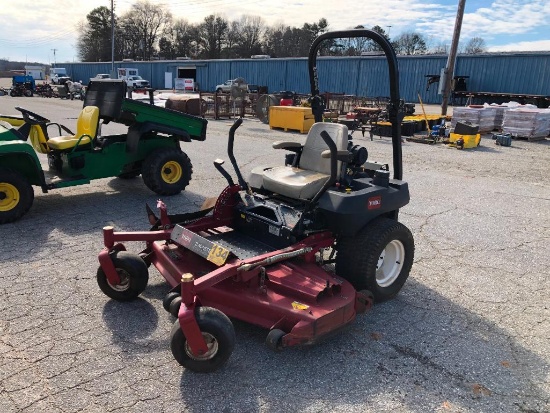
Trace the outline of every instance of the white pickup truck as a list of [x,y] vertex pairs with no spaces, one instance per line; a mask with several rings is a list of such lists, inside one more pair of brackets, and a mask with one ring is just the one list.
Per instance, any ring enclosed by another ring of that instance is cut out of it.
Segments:
[[145,88],[149,87],[149,82],[138,75],[135,75],[131,76],[127,76],[126,79],[127,86],[130,86],[134,88],[132,89],[138,89]]
[[228,80],[222,84],[216,85],[215,91],[218,93],[230,93],[232,88],[232,87],[236,87],[245,90],[243,91],[247,91],[248,87],[246,81],[242,78],[235,78],[237,79]]

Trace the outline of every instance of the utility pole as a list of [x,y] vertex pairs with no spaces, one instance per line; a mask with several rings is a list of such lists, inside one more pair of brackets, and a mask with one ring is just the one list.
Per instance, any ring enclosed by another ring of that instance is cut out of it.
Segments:
[[442,80],[444,86],[441,109],[441,115],[445,116],[447,113],[448,102],[452,84],[452,80],[454,71],[459,40],[465,5],[466,0],[459,0],[459,2],[455,24],[452,42],[446,67],[444,70],[444,75]]
[[111,57],[112,62],[111,73],[111,77],[113,78],[115,77],[114,60],[115,51],[114,48],[114,0],[111,0],[111,46],[112,50]]
[[53,48],[55,49],[50,49],[53,51],[54,55],[54,68],[56,65],[56,51],[59,49]]

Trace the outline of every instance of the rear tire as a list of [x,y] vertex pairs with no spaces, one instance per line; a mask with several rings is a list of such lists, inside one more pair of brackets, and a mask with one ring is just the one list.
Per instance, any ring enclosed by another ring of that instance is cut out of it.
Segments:
[[144,182],[148,188],[160,195],[174,195],[180,193],[190,182],[193,170],[191,162],[188,156],[183,152],[175,148],[163,148],[155,151],[145,159],[142,169],[142,175]]
[[358,290],[370,290],[373,294],[376,302],[382,302],[394,297],[400,291],[409,275],[414,257],[414,239],[409,229],[402,224],[394,220],[386,218],[379,218],[366,225],[357,235],[339,240],[336,245],[337,252],[336,261],[336,273],[341,277],[347,280]]
[[25,177],[18,172],[8,169],[0,169],[0,224],[3,224],[15,221],[22,217],[32,206],[34,198],[34,192],[32,187]]
[[225,314],[220,311],[210,307],[200,307],[195,310],[195,314],[199,328],[208,345],[209,350],[206,355],[198,356],[193,355],[188,345],[178,320],[174,321],[170,336],[170,345],[172,353],[177,362],[185,368],[196,372],[203,373],[213,372],[222,366],[228,359],[232,353],[234,348],[236,339],[234,329],[230,320]]

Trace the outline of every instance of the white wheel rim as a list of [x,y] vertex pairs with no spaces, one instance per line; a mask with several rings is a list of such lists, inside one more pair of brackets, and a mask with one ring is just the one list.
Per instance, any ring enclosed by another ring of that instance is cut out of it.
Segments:
[[108,285],[115,291],[119,292],[123,292],[129,289],[130,287],[130,278],[129,274],[125,271],[123,270],[117,269],[117,272],[120,278],[120,283],[115,285],[111,284],[107,278],[107,281]]
[[218,350],[218,342],[216,338],[211,334],[206,332],[202,332],[202,335],[206,343],[208,349],[206,353],[202,355],[195,355],[191,350],[187,341],[185,343],[185,351],[188,356],[192,359],[198,361],[203,361],[208,360],[212,358],[217,354]]
[[405,249],[403,243],[398,240],[392,240],[384,249],[381,253],[378,260],[376,270],[376,278],[377,284],[381,287],[388,287],[395,282],[401,272],[404,264],[405,254]]

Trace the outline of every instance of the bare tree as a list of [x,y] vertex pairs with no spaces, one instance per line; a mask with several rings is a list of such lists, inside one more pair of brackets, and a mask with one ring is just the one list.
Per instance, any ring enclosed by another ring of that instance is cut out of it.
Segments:
[[217,59],[221,58],[221,52],[225,46],[227,31],[229,24],[225,19],[220,16],[214,15],[209,15],[204,20],[197,28],[197,41],[200,48],[199,57],[211,59]]
[[[334,43],[330,54],[337,55],[346,55],[353,56],[361,54],[363,52],[367,51],[369,39],[360,37],[356,38],[351,38],[343,39]],[[365,29],[364,25],[358,25],[353,28],[356,29]]]
[[264,34],[264,40],[263,44],[265,52],[275,57],[285,57],[289,56],[288,51],[283,43],[284,34],[287,29],[290,30],[290,27],[280,23],[275,26],[267,28]]
[[449,53],[449,45],[444,42],[441,42],[437,44],[429,48],[429,49],[428,53],[433,54],[443,54],[445,55]]
[[399,35],[393,43],[395,49],[398,54],[412,55],[421,54],[425,54],[427,50],[426,42],[421,34],[414,32],[406,32]]
[[472,37],[466,44],[464,48],[464,53],[469,54],[477,54],[486,52],[487,50],[484,39],[480,37]]
[[[368,51],[382,51],[383,49],[375,42],[371,40],[368,40],[366,44],[367,50]],[[377,33],[385,38],[389,41],[390,39],[388,35],[384,29],[380,26],[376,25],[371,28],[371,30]]]
[[241,37],[241,33],[240,26],[238,21],[231,21],[229,23],[225,41],[225,46],[222,54],[224,58],[235,58],[240,57],[237,50],[240,42]]
[[172,59],[180,56],[185,57],[197,57],[197,26],[189,23],[186,19],[176,19],[171,26],[165,28],[164,34],[159,41],[159,54],[166,59]]
[[124,28],[126,42],[130,49],[131,57],[145,60],[149,60],[156,52],[156,46],[159,39],[164,30],[171,24],[172,16],[164,4],[155,5],[146,0],[141,0],[133,6],[131,10],[124,14],[121,18],[121,24]]
[[238,57],[249,57],[252,55],[261,53],[261,44],[262,36],[265,30],[265,25],[263,19],[258,16],[243,15],[238,23],[238,34],[239,32],[238,40],[239,42],[237,52]]

